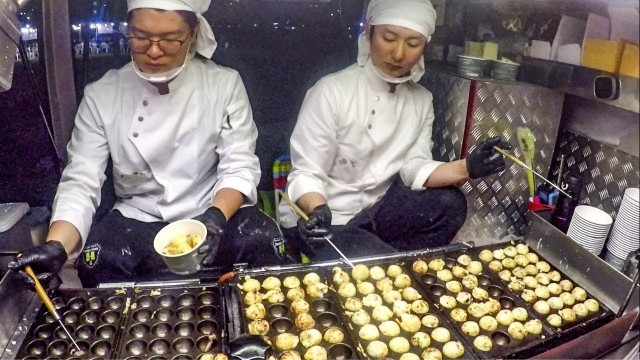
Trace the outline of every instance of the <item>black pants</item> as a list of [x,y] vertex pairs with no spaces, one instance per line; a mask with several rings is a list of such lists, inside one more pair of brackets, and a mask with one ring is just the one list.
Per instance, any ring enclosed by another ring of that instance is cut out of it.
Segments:
[[[416,250],[446,245],[450,243],[466,220],[467,203],[463,193],[455,187],[431,188],[421,191],[414,191],[399,182],[395,182],[378,202],[368,209],[358,214],[344,226],[332,226],[333,235],[332,242],[348,257],[357,257],[387,254],[392,252]],[[299,235],[296,228],[283,229],[290,248],[308,255],[315,261],[339,259],[339,254],[328,244],[319,249],[310,249]]]
[[[95,287],[101,283],[165,280],[170,279],[180,279],[182,276],[171,273],[153,247],[153,240],[158,231],[168,223],[162,222],[144,222],[124,217],[118,210],[112,210],[93,226],[88,236],[86,244],[76,263],[78,274],[84,287]],[[250,268],[292,262],[277,254],[276,247],[283,243],[283,237],[276,223],[257,208],[253,206],[239,209],[233,217],[228,221],[219,245],[214,268],[205,270],[190,277],[216,277],[225,272],[230,271],[235,263],[247,263]]]

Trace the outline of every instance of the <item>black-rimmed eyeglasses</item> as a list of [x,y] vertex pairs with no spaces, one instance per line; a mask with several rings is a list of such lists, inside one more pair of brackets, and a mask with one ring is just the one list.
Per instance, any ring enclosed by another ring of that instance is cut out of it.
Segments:
[[188,38],[182,40],[172,39],[168,39],[152,40],[147,38],[132,36],[127,36],[128,43],[131,50],[138,53],[146,53],[153,43],[157,44],[161,51],[168,55],[176,54],[182,47]]

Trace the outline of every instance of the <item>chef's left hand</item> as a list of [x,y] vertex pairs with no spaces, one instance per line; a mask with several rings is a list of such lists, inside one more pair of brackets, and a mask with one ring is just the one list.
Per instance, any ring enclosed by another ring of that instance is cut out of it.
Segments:
[[198,249],[198,254],[205,255],[201,261],[201,265],[205,267],[209,267],[213,265],[220,240],[224,232],[224,228],[227,222],[226,218],[220,209],[214,206],[211,206],[202,214],[193,219],[203,223],[207,229],[207,236],[202,245]]
[[496,151],[493,146],[496,146],[505,150],[512,150],[512,145],[504,141],[502,141],[500,137],[494,137],[480,142],[473,151],[470,152],[466,159],[467,170],[471,179],[476,179],[488,176],[489,175],[503,171],[506,167],[503,155]]

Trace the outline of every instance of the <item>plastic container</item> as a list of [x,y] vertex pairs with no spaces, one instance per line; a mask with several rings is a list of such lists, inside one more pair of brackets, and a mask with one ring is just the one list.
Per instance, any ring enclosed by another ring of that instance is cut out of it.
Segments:
[[10,229],[26,214],[29,209],[29,205],[26,203],[5,203],[0,205],[0,233],[6,231]]
[[[207,230],[204,224],[196,220],[188,219],[174,222],[166,226],[158,232],[154,240],[154,247],[156,251],[162,258],[171,272],[180,275],[186,275],[195,273],[201,269],[200,261],[203,259],[204,255],[200,255],[197,250],[205,241],[207,234]],[[201,239],[199,243],[188,251],[178,254],[167,255],[164,250],[171,240],[177,236],[183,235],[198,235]]]
[[567,174],[561,185],[562,189],[572,197],[569,197],[563,193],[560,193],[556,209],[552,215],[551,224],[563,232],[566,233],[568,229],[576,207],[578,206],[583,185],[581,178],[572,174]]

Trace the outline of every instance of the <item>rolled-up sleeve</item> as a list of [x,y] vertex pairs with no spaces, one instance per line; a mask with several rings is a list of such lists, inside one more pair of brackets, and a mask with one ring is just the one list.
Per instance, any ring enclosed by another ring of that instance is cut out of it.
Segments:
[[92,95],[93,87],[87,87],[84,97],[79,107],[75,120],[75,126],[70,140],[67,146],[68,161],[60,180],[54,200],[51,222],[62,220],[67,221],[74,225],[79,232],[84,246],[89,232],[96,209],[101,200],[101,188],[106,178],[104,171],[109,158],[109,149],[102,121],[101,110]]
[[254,205],[257,201],[257,186],[261,175],[259,160],[255,153],[257,134],[257,129],[253,119],[252,111],[245,87],[238,74],[235,81],[230,83],[231,88],[229,90],[232,95],[227,106],[225,117],[216,150],[219,160],[217,167],[218,175],[218,180],[213,190],[212,199],[222,188],[232,188],[245,195],[245,205]]

